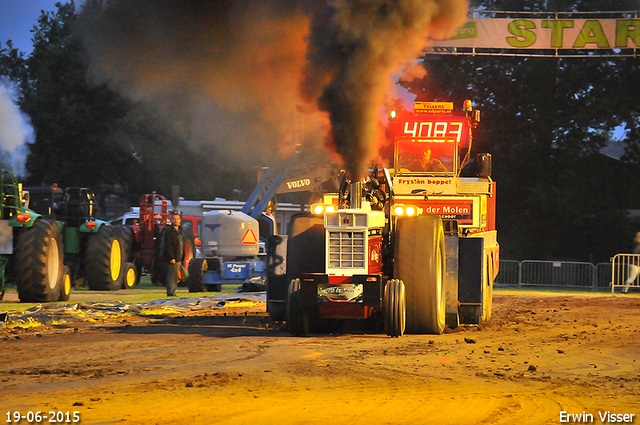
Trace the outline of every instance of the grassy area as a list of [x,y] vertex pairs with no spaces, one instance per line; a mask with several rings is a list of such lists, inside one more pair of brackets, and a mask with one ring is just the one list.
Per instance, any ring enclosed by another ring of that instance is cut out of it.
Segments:
[[[89,302],[94,302],[117,301],[130,304],[151,301],[168,298],[164,287],[152,285],[149,278],[142,278],[140,283],[136,288],[128,290],[110,291],[91,291],[85,288],[73,288],[71,294],[70,299],[66,304],[73,304]],[[8,287],[5,294],[4,299],[0,301],[0,312],[9,311],[22,311],[41,304],[42,303],[21,303],[18,298],[16,288],[14,287]],[[216,292],[197,294],[190,294],[187,289],[183,287],[179,287],[176,293],[178,297],[183,297],[209,295],[214,296]],[[233,293],[237,292],[238,285],[223,285],[223,293]]]

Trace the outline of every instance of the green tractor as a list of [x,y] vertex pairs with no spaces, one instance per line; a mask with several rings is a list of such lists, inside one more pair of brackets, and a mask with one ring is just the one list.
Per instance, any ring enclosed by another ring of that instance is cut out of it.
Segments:
[[55,212],[64,237],[65,255],[65,263],[73,270],[74,282],[84,278],[90,290],[114,290],[132,288],[135,284],[135,269],[132,263],[125,263],[123,233],[120,227],[98,219],[94,218],[95,202],[95,197],[92,191],[86,188],[70,187],[65,190],[59,205],[55,205]]
[[70,267],[74,283],[86,283],[90,290],[114,290],[132,288],[136,282],[136,273],[134,265],[125,261],[127,253],[123,238],[124,233],[120,226],[112,224],[94,217],[96,202],[94,193],[89,188],[69,187],[62,191],[54,187],[43,189],[37,188],[29,188],[31,204],[39,206],[39,211],[57,220],[62,233],[64,242],[64,263]]
[[65,301],[69,299],[71,284],[69,269],[63,265],[63,238],[59,227],[56,222],[26,208],[23,204],[21,187],[15,175],[9,171],[2,169],[0,173],[0,263],[1,285],[0,300],[4,295],[6,282],[15,282],[20,302],[46,302]]

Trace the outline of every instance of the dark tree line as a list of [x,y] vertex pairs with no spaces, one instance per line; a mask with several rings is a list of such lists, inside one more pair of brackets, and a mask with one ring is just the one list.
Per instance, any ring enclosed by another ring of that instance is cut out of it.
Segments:
[[[464,99],[472,99],[483,117],[474,142],[474,152],[490,152],[493,156],[493,177],[498,183],[497,223],[503,259],[564,259],[606,262],[615,253],[630,250],[632,238],[640,225],[629,218],[628,210],[640,210],[640,103],[636,100],[640,89],[640,59],[634,58],[532,58],[469,56],[428,56],[424,62],[428,75],[407,85],[419,100],[451,100],[460,105]],[[36,138],[29,147],[27,184],[38,185],[56,182],[62,186],[97,187],[105,183],[121,185],[127,193],[136,195],[153,191],[168,195],[172,184],[179,184],[184,197],[198,200],[220,196],[232,198],[235,190],[250,191],[256,178],[249,166],[244,170],[227,170],[216,163],[215,145],[197,150],[184,143],[184,129],[163,121],[157,112],[119,96],[107,87],[88,84],[86,79],[87,61],[83,47],[73,30],[77,17],[74,3],[58,4],[58,11],[43,13],[35,27],[33,52],[26,56],[10,45],[0,45],[0,74],[20,85],[19,107],[31,118]],[[566,1],[477,0],[471,7],[493,10],[564,11],[602,11],[602,2],[588,0]],[[614,129],[625,126],[626,154],[619,160],[603,156],[599,151],[610,142]],[[620,1],[615,6],[617,10],[635,9],[634,1]]]
[[94,85],[87,81],[88,59],[80,38],[74,30],[78,16],[74,3],[57,3],[57,12],[43,12],[33,30],[33,51],[27,56],[9,43],[0,44],[0,74],[20,86],[19,107],[30,118],[35,134],[35,142],[28,145],[26,185],[49,185],[55,182],[62,187],[76,186],[89,187],[97,191],[102,187],[120,186],[132,204],[136,203],[138,195],[155,191],[169,197],[172,185],[180,185],[182,197],[193,199],[233,196],[235,189],[245,193],[256,182],[238,170],[228,171],[218,166],[214,148],[197,151],[184,143],[184,135],[153,110],[123,97],[105,85]]

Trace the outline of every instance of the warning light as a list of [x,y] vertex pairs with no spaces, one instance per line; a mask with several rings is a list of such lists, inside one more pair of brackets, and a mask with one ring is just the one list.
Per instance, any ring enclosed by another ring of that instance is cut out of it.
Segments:
[[466,111],[472,111],[472,101],[468,99],[463,102],[463,110]]
[[19,222],[26,223],[30,221],[31,220],[31,216],[27,214],[25,214],[19,213],[18,215],[17,213],[16,220]]

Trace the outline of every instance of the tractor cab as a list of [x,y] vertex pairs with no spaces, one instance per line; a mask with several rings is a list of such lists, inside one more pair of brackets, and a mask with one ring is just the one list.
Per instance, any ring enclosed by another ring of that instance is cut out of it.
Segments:
[[35,212],[42,215],[47,218],[57,219],[59,212],[59,205],[65,192],[55,183],[48,186],[36,186],[24,187],[23,196],[28,198],[28,205],[25,204],[26,207]]
[[65,223],[68,227],[78,227],[83,223],[90,221],[94,221],[95,196],[91,189],[75,187],[68,187],[65,191],[59,204],[54,204],[54,208],[59,219]]
[[457,176],[468,160],[471,143],[471,130],[479,123],[479,111],[473,111],[469,100],[465,102],[462,113],[453,110],[453,102],[415,102],[415,112],[400,115],[391,119],[396,137],[394,155],[394,169],[396,175],[408,174],[418,176],[428,176],[452,177]]
[[7,170],[1,170],[0,179],[0,194],[1,198],[0,207],[0,220],[7,220],[23,212],[22,193],[22,184],[17,182],[17,177]]

